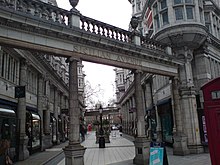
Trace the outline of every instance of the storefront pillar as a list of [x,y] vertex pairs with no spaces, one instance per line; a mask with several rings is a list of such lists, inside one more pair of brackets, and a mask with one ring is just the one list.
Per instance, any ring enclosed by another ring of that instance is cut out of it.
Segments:
[[69,62],[69,132],[69,145],[64,148],[65,160],[65,164],[68,165],[75,165],[75,164],[79,165],[83,165],[84,163],[84,157],[85,149],[80,143],[80,134],[79,130],[80,126],[80,112],[78,96],[78,79],[77,64],[78,60],[71,57],[66,61]]
[[38,113],[40,116],[41,121],[40,123],[40,127],[41,143],[41,151],[45,150],[44,149],[43,140],[44,135],[43,126],[43,105],[44,101],[43,94],[43,79],[42,75],[39,74],[38,77],[38,92],[37,105]]
[[[20,128],[19,133],[19,160],[24,160],[28,158],[29,156],[29,152],[27,148],[28,142],[28,136],[26,134],[26,128],[25,130],[26,124],[26,96],[22,98],[18,98],[18,108],[17,106],[19,124]],[[21,86],[25,86],[26,88],[27,76],[27,64],[25,59],[21,59],[23,60],[20,60],[20,70],[19,85]]]
[[60,137],[59,139],[60,134],[58,128],[58,124],[59,120],[58,115],[58,91],[56,87],[55,86],[54,93],[54,116],[56,119],[56,143],[59,144],[60,144]]
[[[153,113],[155,109],[154,109],[153,94],[152,96],[151,78],[150,81],[148,81],[145,85],[145,94],[146,100],[145,98],[146,104],[145,102],[147,111],[146,113],[145,120],[147,126],[147,130],[145,130],[146,132],[147,137],[151,140],[153,138],[157,138],[152,136],[153,135],[153,131],[157,131],[155,130],[153,130],[152,124],[151,120],[153,116],[152,117],[152,113]],[[155,118],[154,116],[153,120]],[[150,120],[148,120],[149,119],[150,117]],[[146,120],[147,118],[147,121]]]
[[173,103],[174,103],[173,106],[175,119],[174,120],[176,127],[176,129],[174,126],[173,133],[174,142],[173,147],[173,154],[176,155],[185,155],[189,154],[189,151],[187,145],[187,136],[184,134],[183,129],[183,125],[182,116],[180,108],[180,101],[178,89],[178,78],[176,77],[175,76],[172,80],[172,85]]
[[145,131],[145,122],[144,118],[145,114],[144,111],[144,107],[142,93],[141,80],[141,76],[142,72],[140,71],[135,71],[134,73],[135,91],[135,97],[137,121],[137,137],[136,137],[134,142],[135,148],[135,157],[133,160],[134,164],[140,165],[138,164],[144,165],[149,163],[149,158],[150,140],[146,138]]
[[50,115],[50,84],[48,79],[46,78],[46,105],[44,112],[44,119],[43,124],[44,122],[44,136],[42,137],[43,139],[43,146],[44,148],[48,148],[52,146],[52,139],[50,125],[50,120],[51,122]]

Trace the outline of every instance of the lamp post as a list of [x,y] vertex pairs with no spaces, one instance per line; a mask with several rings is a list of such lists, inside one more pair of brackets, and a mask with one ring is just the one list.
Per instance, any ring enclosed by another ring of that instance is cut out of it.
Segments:
[[103,109],[101,103],[99,107],[100,119],[100,124],[99,139],[99,148],[105,148],[105,139],[103,134],[104,132],[102,126],[102,115]]

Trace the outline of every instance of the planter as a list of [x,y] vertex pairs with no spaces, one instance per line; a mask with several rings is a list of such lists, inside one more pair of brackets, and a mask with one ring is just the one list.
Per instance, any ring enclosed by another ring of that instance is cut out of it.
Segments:
[[[110,141],[109,134],[105,134],[101,136],[104,136],[105,140],[105,143],[110,143]],[[100,136],[98,132],[96,130],[96,144],[100,143],[99,142],[99,138]]]

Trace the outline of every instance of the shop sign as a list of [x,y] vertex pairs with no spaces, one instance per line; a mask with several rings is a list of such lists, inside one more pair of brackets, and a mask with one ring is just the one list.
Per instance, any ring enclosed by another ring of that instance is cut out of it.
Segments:
[[15,98],[24,98],[26,93],[25,86],[16,86],[15,89]]
[[165,146],[163,142],[151,142],[150,152],[149,165],[168,165],[168,161],[166,151]]
[[163,160],[164,148],[160,147],[150,147],[150,165],[163,165]]

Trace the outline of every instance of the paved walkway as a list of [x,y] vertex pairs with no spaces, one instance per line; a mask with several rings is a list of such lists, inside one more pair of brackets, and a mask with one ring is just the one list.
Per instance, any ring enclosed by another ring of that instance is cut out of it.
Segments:
[[[118,131],[115,131],[110,137],[110,143],[106,143],[106,148],[99,148],[98,144],[95,143],[95,132],[89,132],[86,137],[85,141],[80,144],[87,148],[84,157],[84,164],[87,165],[133,165],[133,159],[135,155],[135,150],[133,142],[122,136],[120,136]],[[62,149],[68,143],[64,143],[47,150],[44,152],[38,153],[31,155],[29,159],[16,163],[16,165],[54,165],[65,165],[65,161],[64,156]],[[184,156],[176,156],[172,155],[172,148],[167,147],[168,161],[170,165],[211,165],[210,158],[209,154],[200,154]],[[117,136],[112,136],[115,135]]]

